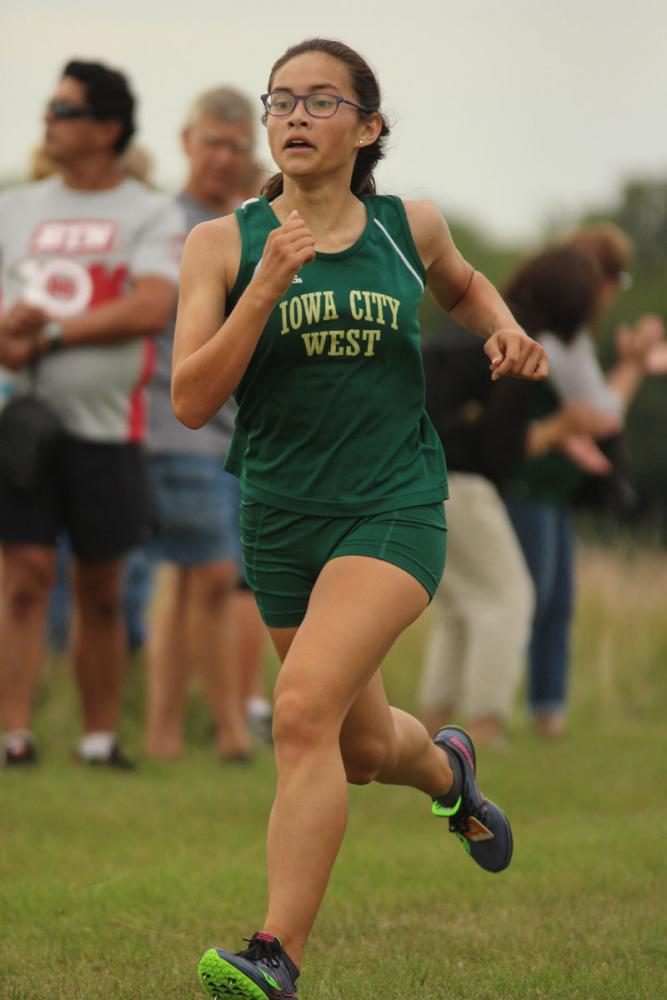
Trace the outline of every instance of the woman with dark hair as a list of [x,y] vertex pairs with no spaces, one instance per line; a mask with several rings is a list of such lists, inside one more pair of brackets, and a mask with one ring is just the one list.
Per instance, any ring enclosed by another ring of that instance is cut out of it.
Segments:
[[283,665],[275,687],[274,736],[278,783],[268,831],[269,908],[263,924],[240,955],[213,948],[200,961],[200,981],[210,997],[293,998],[303,950],[317,914],[344,834],[348,807],[347,782],[405,784],[425,793],[478,865],[499,872],[511,862],[512,836],[506,815],[478,791],[473,743],[462,730],[447,726],[432,739],[418,720],[388,705],[378,667],[396,638],[427,606],[444,566],[446,473],[441,446],[425,413],[417,308],[426,284],[440,305],[485,339],[492,379],[511,374],[536,379],[546,374],[542,348],[520,329],[496,290],[460,256],[435,205],[376,195],[373,174],[389,130],[381,112],[378,82],[363,58],[342,43],[313,38],[288,50],[274,65],[263,100],[271,152],[281,171],[259,199],[247,203],[232,217],[198,226],[185,243],[172,389],[175,413],[189,426],[201,426],[233,392],[240,408],[227,466],[241,477],[244,569]]
[[580,427],[588,433],[570,436],[557,448],[528,458],[504,486],[507,509],[519,539],[534,585],[536,598],[529,647],[528,703],[539,736],[556,737],[563,733],[570,657],[569,648],[574,586],[574,537],[571,508],[585,470],[603,477],[611,472],[611,465],[592,439],[608,437],[621,429],[624,413],[645,375],[651,351],[662,336],[662,324],[653,317],[643,317],[633,330],[626,328],[618,342],[618,362],[606,375],[602,372],[589,331],[610,302],[614,291],[606,256],[596,249],[599,243],[581,238],[551,247],[520,265],[505,289],[506,301],[527,332],[540,340],[546,350],[550,368],[549,380],[530,388],[531,417],[536,421],[546,419],[563,407],[584,406],[586,410]]

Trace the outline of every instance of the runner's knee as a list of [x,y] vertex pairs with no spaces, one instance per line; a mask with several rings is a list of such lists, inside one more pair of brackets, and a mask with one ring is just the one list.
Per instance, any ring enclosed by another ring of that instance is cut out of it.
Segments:
[[335,737],[336,731],[333,719],[322,700],[311,697],[307,692],[297,689],[280,691],[275,700],[273,722],[273,739],[277,756],[294,753],[299,754],[315,747],[325,741]]
[[385,737],[367,734],[356,741],[354,745],[343,749],[343,759],[347,780],[350,784],[365,785],[374,781],[390,766],[396,755],[395,742]]

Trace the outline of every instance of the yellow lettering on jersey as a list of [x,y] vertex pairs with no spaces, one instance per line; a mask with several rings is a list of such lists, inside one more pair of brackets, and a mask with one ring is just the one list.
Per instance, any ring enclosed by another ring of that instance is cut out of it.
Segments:
[[381,339],[381,330],[365,330],[362,331],[362,338],[366,343],[367,347],[364,356],[374,356],[375,352],[374,348],[376,343]]
[[306,293],[299,296],[303,304],[303,310],[306,321],[309,325],[319,323],[320,321],[321,303],[322,291]]
[[381,338],[381,331],[377,329],[366,329],[362,330],[353,328],[347,330],[315,331],[301,334],[308,357],[322,356],[337,357],[354,357],[360,355],[362,347],[360,340],[365,345],[364,356],[369,357],[375,356],[375,346]]
[[371,300],[375,303],[377,310],[376,320],[380,325],[384,326],[385,324],[383,304],[388,297],[382,293],[372,292],[370,294]]
[[400,304],[400,300],[390,296],[385,296],[386,301],[391,311],[392,319],[391,328],[394,330],[398,330],[398,311]]
[[292,330],[297,329],[302,325],[303,319],[303,308],[300,296],[294,296],[289,301],[289,320]]
[[290,330],[287,319],[288,301],[281,301],[279,304],[281,315],[281,331],[280,329],[281,336],[287,334]]
[[340,343],[341,339],[345,336],[345,330],[338,330],[336,331],[330,331],[329,335],[330,337],[330,344],[328,354],[330,356],[342,356],[346,353]]
[[323,320],[325,322],[339,319],[338,314],[336,309],[334,295],[333,291],[328,290],[324,292],[324,308],[325,310]]
[[349,298],[349,306],[352,316],[355,320],[359,320],[363,318],[363,310],[358,303],[361,298],[361,292],[358,290],[351,290]]
[[366,310],[366,312],[363,318],[367,321],[372,321],[373,317],[371,309],[371,293],[368,291],[362,291],[362,295],[364,299]]
[[330,332],[326,331],[317,332],[305,333],[301,335],[305,345],[307,354],[310,357],[324,354],[325,346]]
[[355,320],[375,321],[379,326],[385,326],[389,321],[387,310],[391,312],[391,328],[398,331],[398,312],[401,301],[384,293],[353,289],[349,294],[349,309],[352,316]]
[[346,338],[347,344],[345,351],[346,356],[357,356],[360,352],[359,338],[362,332],[358,329],[348,329],[346,332]]

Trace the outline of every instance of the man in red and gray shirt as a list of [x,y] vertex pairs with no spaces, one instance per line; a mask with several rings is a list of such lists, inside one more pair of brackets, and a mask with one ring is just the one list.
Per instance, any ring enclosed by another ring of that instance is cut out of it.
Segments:
[[0,536],[3,564],[3,586],[0,601],[0,717],[4,730],[4,758],[6,765],[32,763],[37,757],[29,723],[43,654],[44,619],[54,578],[56,538],[66,531],[73,554],[74,625],[72,650],[83,706],[84,734],[77,753],[82,760],[118,766],[130,766],[115,738],[126,652],[121,613],[122,556],[147,538],[149,507],[144,453],[145,389],[153,364],[152,336],[164,327],[174,307],[184,220],[175,202],[126,177],[118,161],[134,132],[134,100],[124,75],[97,63],[69,62],[46,107],[44,152],[60,169],[57,176],[0,195],[0,240],[2,308],[0,315],[0,364],[14,373],[13,393],[25,392],[36,362],[36,392],[47,400],[65,428],[54,461],[39,488],[19,488],[0,477]]

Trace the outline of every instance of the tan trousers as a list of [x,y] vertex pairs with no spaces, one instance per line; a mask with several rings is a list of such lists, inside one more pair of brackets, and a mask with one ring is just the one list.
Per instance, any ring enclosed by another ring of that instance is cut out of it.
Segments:
[[422,712],[450,708],[460,718],[477,719],[489,717],[505,720],[511,712],[524,663],[534,603],[532,583],[518,542],[502,501],[495,487],[483,477],[466,473],[450,473],[450,497],[446,506],[448,529],[447,563],[443,579],[432,601],[432,629],[428,640],[418,698]]

